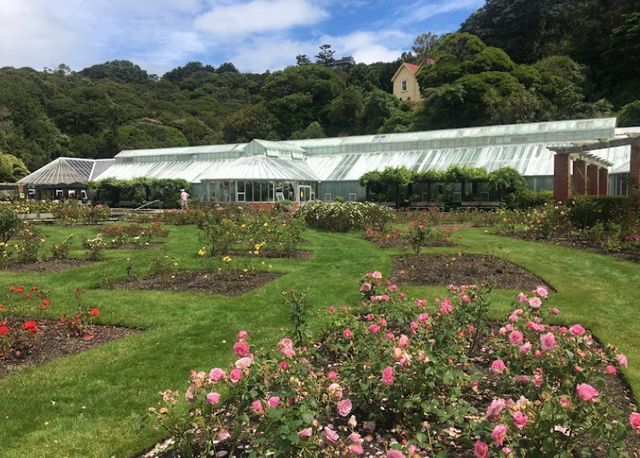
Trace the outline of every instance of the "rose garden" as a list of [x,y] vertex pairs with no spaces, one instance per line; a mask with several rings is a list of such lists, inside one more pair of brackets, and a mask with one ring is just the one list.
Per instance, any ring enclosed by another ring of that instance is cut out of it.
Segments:
[[[399,212],[374,204],[349,202],[311,202],[297,210],[284,205],[266,211],[224,205],[138,215],[114,222],[109,208],[45,203],[0,206],[0,456],[40,456],[253,456],[522,457],[551,456],[640,456],[640,415],[636,397],[640,387],[640,332],[636,290],[640,276],[640,220],[631,199],[577,200],[565,205],[548,204],[521,210]],[[54,213],[53,225],[25,216]]]

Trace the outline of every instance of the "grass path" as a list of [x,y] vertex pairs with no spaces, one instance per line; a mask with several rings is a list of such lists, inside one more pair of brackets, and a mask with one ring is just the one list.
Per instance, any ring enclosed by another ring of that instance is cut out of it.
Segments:
[[[159,438],[159,434],[146,427],[146,409],[156,402],[158,392],[167,388],[185,389],[188,371],[193,368],[204,370],[231,361],[230,346],[238,329],[250,330],[253,346],[270,345],[287,332],[287,311],[281,304],[280,292],[288,288],[309,289],[309,302],[313,315],[312,322],[321,320],[327,305],[358,301],[357,284],[362,273],[373,270],[389,271],[391,251],[379,250],[356,234],[332,234],[307,231],[308,248],[315,252],[310,260],[270,260],[273,269],[286,274],[259,289],[239,297],[207,296],[202,294],[100,290],[95,288],[107,281],[126,277],[125,258],[130,257],[136,271],[145,272],[151,259],[161,255],[177,257],[180,269],[203,268],[205,263],[195,256],[198,246],[196,229],[178,226],[160,249],[107,252],[108,261],[57,274],[28,274],[0,272],[0,289],[19,282],[27,286],[36,285],[51,290],[53,317],[74,310],[73,292],[78,287],[85,290],[85,302],[101,305],[100,323],[142,327],[145,332],[72,357],[62,358],[40,367],[20,371],[0,380],[0,455],[4,457],[56,457],[65,456],[128,457],[146,448]],[[502,257],[525,267],[548,282],[558,291],[547,303],[561,309],[560,321],[569,324],[579,321],[590,328],[601,340],[614,343],[629,356],[631,364],[626,374],[636,393],[640,392],[640,329],[636,324],[640,315],[635,291],[640,282],[640,265],[561,247],[501,238],[478,230],[468,229],[460,232],[465,251],[487,253]],[[493,316],[503,317],[515,292],[498,290],[493,293]],[[52,227],[45,230],[52,241],[62,239],[68,232],[68,228]],[[412,288],[414,293],[430,298],[443,292],[443,288],[421,288]],[[78,238],[95,233],[92,229],[74,229]],[[456,248],[432,250],[440,252],[461,250]]]

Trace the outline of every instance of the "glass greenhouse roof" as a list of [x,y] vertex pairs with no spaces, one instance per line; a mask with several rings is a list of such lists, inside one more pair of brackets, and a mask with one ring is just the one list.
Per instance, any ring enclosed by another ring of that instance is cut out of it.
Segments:
[[115,163],[114,159],[104,159],[100,160],[71,158],[60,157],[50,163],[30,174],[18,181],[20,183],[34,186],[82,184],[92,179]]
[[[137,177],[180,178],[196,184],[204,180],[236,179],[255,180],[336,181],[357,181],[365,173],[386,168],[403,166],[416,171],[443,170],[454,164],[485,168],[490,171],[506,166],[512,167],[525,176],[553,176],[553,147],[570,146],[575,143],[614,138],[621,129],[615,129],[616,118],[603,118],[467,128],[405,133],[282,141],[255,139],[249,143],[121,151],[110,163],[88,160],[58,159],[22,180],[43,180],[49,183],[82,182],[107,178],[129,179]],[[602,149],[593,153],[613,163],[612,173],[628,170],[628,147]]]

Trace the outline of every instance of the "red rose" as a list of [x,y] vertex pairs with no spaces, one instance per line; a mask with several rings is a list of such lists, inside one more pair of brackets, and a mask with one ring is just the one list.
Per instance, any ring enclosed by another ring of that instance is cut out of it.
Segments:
[[98,317],[100,314],[100,313],[99,309],[94,307],[91,311],[91,315],[94,317]]

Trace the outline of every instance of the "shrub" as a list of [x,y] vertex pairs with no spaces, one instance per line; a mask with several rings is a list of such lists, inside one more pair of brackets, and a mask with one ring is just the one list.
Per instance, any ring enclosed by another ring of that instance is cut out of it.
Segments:
[[52,207],[52,210],[55,218],[59,220],[64,224],[95,224],[100,221],[107,219],[111,214],[111,209],[107,206],[102,205],[90,206],[80,204],[76,202],[64,202]]
[[[363,435],[370,436],[366,445],[387,452],[387,456],[444,456],[453,451],[466,457],[473,448],[476,456],[487,456],[488,450],[519,456],[544,456],[565,450],[571,455],[600,451],[614,457],[623,452],[629,427],[622,414],[605,399],[604,385],[628,360],[612,346],[599,347],[579,323],[569,327],[548,326],[543,319],[546,288],[538,287],[529,296],[520,293],[517,306],[504,326],[494,333],[487,324],[488,288],[471,286],[450,287],[450,295],[429,305],[425,299],[410,300],[379,272],[365,274],[360,287],[364,300],[355,310],[329,308],[329,323],[315,342],[301,347],[285,336],[271,351],[252,348],[248,331],[240,331],[232,348],[238,359],[227,369],[217,367],[208,372],[192,371],[184,398],[174,391],[163,391],[160,405],[149,409],[158,425],[167,428],[180,450],[205,456],[240,453],[247,456],[332,456],[363,454]],[[634,431],[640,430],[638,412],[628,418]],[[179,404],[183,398],[187,403],[188,412]]]
[[0,205],[0,242],[7,243],[16,233],[19,229],[20,221],[16,212],[12,209],[4,205]]
[[160,256],[151,259],[150,264],[150,270],[152,274],[161,274],[165,273],[174,272],[177,270],[178,264],[176,259],[172,257],[166,256]]
[[13,245],[13,252],[16,259],[21,262],[34,262],[39,260],[42,247],[45,241],[45,239],[41,232],[35,227],[31,225],[25,225],[19,234],[19,239]]
[[87,249],[87,259],[92,260],[101,260],[103,257],[103,252],[107,247],[107,243],[103,239],[101,234],[98,234],[94,239],[88,239],[83,242],[83,246]]
[[77,311],[70,316],[64,315],[60,318],[60,322],[65,328],[68,336],[79,337],[89,340],[93,338],[92,328],[93,330],[94,319],[100,315],[100,311],[98,307],[84,304],[82,298],[82,291],[76,288],[75,295],[77,302]]
[[67,259],[69,254],[70,246],[70,242],[73,237],[73,233],[66,238],[66,239],[59,243],[52,246],[52,257],[58,260]]
[[361,230],[376,223],[383,226],[392,221],[394,217],[394,213],[392,209],[372,203],[364,202],[341,202],[333,201],[329,202],[319,201],[315,201],[304,204],[297,212],[296,216],[304,220],[309,227],[317,229],[322,229],[334,232],[345,232]]
[[15,285],[10,287],[7,293],[3,295],[3,317],[0,321],[0,359],[11,357],[20,358],[28,348],[29,342],[39,337],[41,332],[40,325],[38,321],[49,305],[48,293],[35,287],[26,288],[22,285]]
[[590,228],[598,223],[602,223],[606,226],[613,224],[623,225],[626,223],[627,213],[631,208],[631,202],[628,197],[618,196],[599,197],[581,196],[577,196],[568,203],[570,220],[574,227],[581,229]]

